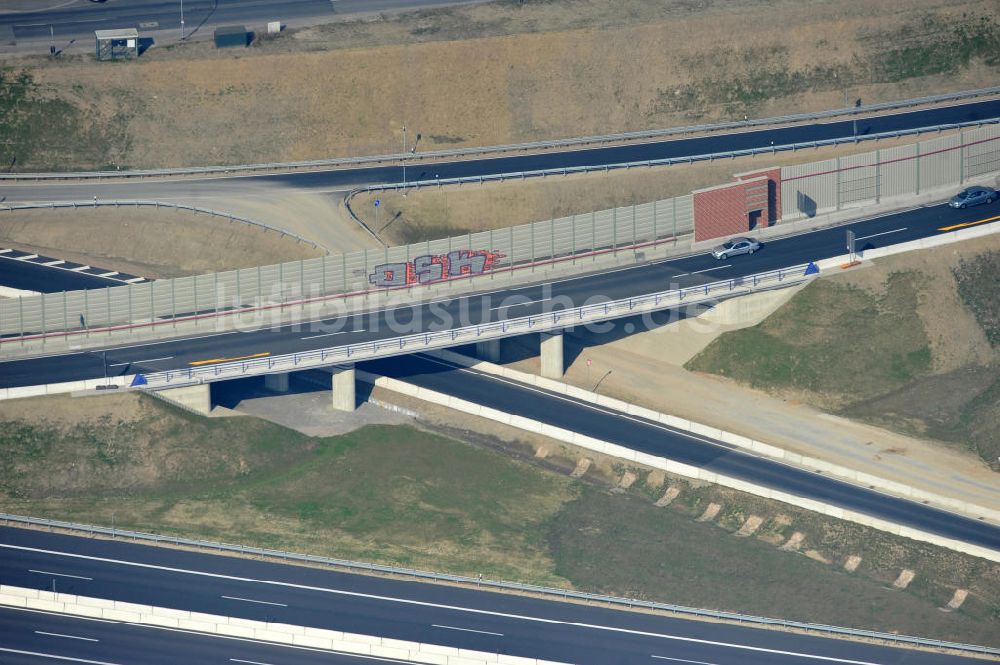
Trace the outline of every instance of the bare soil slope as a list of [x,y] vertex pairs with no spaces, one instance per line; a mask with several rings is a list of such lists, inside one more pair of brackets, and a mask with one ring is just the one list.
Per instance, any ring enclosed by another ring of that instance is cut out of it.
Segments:
[[542,3],[507,2],[362,19],[283,35],[243,52],[217,52],[208,44],[151,50],[135,63],[96,63],[89,57],[26,61],[28,80],[8,70],[0,99],[5,118],[0,164],[20,170],[116,165],[140,167],[292,160],[401,150],[404,122],[418,150],[612,132],[845,106],[860,98],[867,102],[985,86],[997,81],[1000,29],[993,19],[1000,5],[996,0],[910,0],[903,6],[854,0],[838,2],[775,0],[738,3],[628,0],[611,4],[594,0],[558,0]]
[[829,411],[968,447],[996,467],[1000,459],[1000,347],[997,343],[996,305],[1000,296],[1000,237],[995,235],[960,245],[890,257],[858,269],[812,283],[759,325],[721,335],[686,365],[687,369],[718,374],[791,399],[800,399]]
[[287,236],[217,217],[163,208],[81,208],[76,209],[26,210],[0,213],[0,245],[154,278],[174,277],[270,264],[319,256],[323,252]]

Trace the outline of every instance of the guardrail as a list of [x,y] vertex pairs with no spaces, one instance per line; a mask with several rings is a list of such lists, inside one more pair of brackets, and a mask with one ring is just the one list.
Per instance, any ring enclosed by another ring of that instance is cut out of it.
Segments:
[[177,175],[201,175],[243,172],[305,169],[322,167],[353,166],[391,162],[409,162],[419,160],[558,148],[661,138],[685,134],[707,132],[817,120],[848,115],[852,116],[879,111],[905,108],[1000,94],[1000,85],[987,88],[817,112],[796,114],[757,119],[671,128],[511,144],[423,152],[417,155],[408,152],[383,155],[276,163],[265,163],[224,166],[190,167],[125,171],[16,174],[12,173],[0,174],[0,180],[86,179],[151,177]]
[[697,608],[632,598],[628,598],[534,585],[519,582],[470,577],[277,550],[106,527],[41,518],[0,513],[0,521],[83,533],[92,537],[100,535],[150,543],[189,547],[216,552],[254,556],[298,563],[318,564],[359,572],[374,573],[465,585],[494,590],[508,590],[532,594],[546,598],[581,601],[612,606],[618,608],[640,608],[696,617],[703,617],[758,626],[800,630],[831,636],[871,639],[889,643],[948,649],[964,652],[1000,656],[1000,649],[989,647],[877,631],[803,622]]
[[[454,184],[497,182],[506,180],[607,171],[642,167],[665,166],[759,155],[838,145],[904,137],[984,125],[1000,124],[1000,117],[957,123],[951,123],[897,131],[779,145],[689,156],[607,164],[557,168],[441,179],[410,181],[403,183],[386,183],[369,185],[352,190],[344,199],[350,209],[350,198],[359,193],[366,192],[407,189]],[[371,233],[370,229],[351,211],[351,215]]]
[[317,244],[292,232],[247,218],[232,214],[185,204],[144,200],[97,200],[95,201],[75,201],[31,203],[8,203],[1,208],[11,212],[16,210],[39,209],[72,208],[93,208],[109,206],[120,207],[159,207],[178,209],[225,218],[231,222],[238,222],[289,237],[318,249]]
[[819,272],[812,263],[712,283],[601,303],[434,332],[428,332],[291,354],[152,373],[143,375],[145,382],[138,387],[154,390],[263,374],[295,371],[453,346],[516,335],[565,328],[677,306],[695,304],[720,297],[730,297],[780,285],[802,281]]

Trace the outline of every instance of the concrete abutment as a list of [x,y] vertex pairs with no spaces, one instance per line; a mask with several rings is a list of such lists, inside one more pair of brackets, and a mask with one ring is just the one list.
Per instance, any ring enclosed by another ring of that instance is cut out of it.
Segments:
[[330,367],[332,378],[332,405],[335,410],[352,412],[356,409],[356,373],[354,364],[348,365],[338,365]]

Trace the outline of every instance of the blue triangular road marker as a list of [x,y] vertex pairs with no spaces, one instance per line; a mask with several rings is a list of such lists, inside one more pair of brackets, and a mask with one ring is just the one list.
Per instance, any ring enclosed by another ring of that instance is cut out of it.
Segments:
[[141,374],[136,374],[131,383],[129,387],[134,387],[138,386],[147,385],[148,383],[145,377]]
[[814,262],[810,262],[807,266],[805,270],[804,274],[807,275],[819,274],[820,271],[818,267]]

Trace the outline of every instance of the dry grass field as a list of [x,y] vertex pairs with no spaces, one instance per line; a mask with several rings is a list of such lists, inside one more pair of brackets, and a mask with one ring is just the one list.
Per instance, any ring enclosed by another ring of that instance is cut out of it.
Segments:
[[786,0],[694,3],[679,0],[602,2],[594,0],[554,0],[550,2],[508,2],[359,19],[287,33],[240,52],[217,52],[207,43],[151,50],[135,63],[95,63],[90,56],[17,61],[30,78],[19,80],[20,71],[7,69],[0,98],[8,120],[0,163],[18,169],[124,166],[132,168],[315,158],[392,151],[401,148],[404,121],[419,150],[633,130],[842,106],[860,97],[867,102],[978,87],[997,82],[1000,30],[993,19],[1000,8],[998,0],[910,0],[902,4],[847,0],[832,2]]
[[0,245],[154,278],[162,278],[229,270],[315,257],[323,252],[289,237],[221,218],[165,208],[123,208],[24,210],[0,213]]

